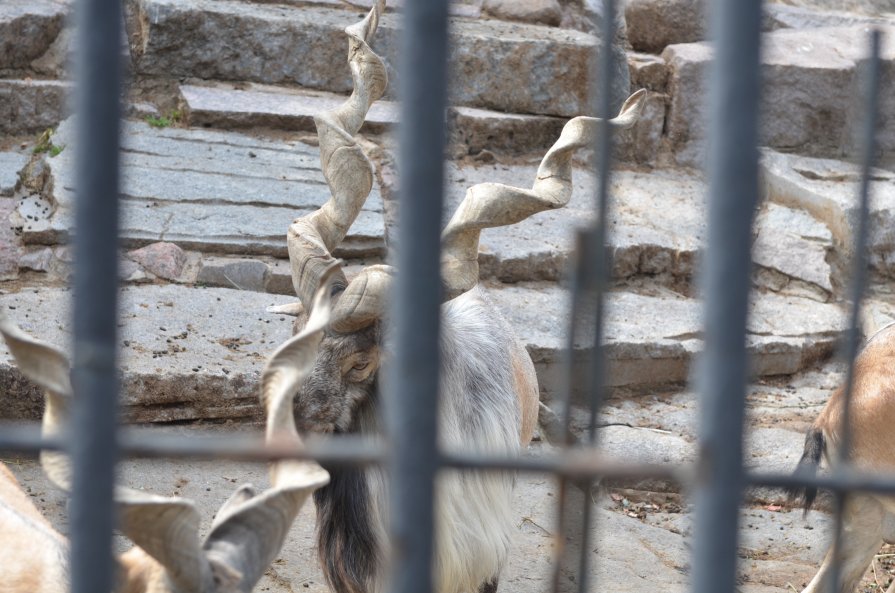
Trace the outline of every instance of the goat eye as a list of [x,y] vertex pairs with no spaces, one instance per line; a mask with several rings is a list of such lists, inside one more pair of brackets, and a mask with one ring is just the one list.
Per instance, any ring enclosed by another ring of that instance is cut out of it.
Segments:
[[362,371],[366,369],[369,365],[371,363],[367,362],[359,362],[352,367],[352,370],[357,371]]

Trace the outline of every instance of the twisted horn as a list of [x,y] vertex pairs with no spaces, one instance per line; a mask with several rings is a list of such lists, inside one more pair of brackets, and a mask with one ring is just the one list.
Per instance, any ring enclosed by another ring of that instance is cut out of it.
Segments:
[[[200,591],[211,576],[200,549],[198,535],[199,515],[193,504],[188,500],[151,495],[137,490],[119,487],[115,492],[121,531],[135,543],[163,566],[171,579],[182,590]],[[70,367],[67,357],[55,347],[35,339],[5,317],[0,320],[0,331],[21,372],[29,379],[44,389],[46,405],[43,417],[42,432],[44,436],[59,435],[69,418],[72,391],[69,377]],[[71,485],[71,465],[65,453],[41,451],[42,468],[50,480],[61,489],[68,491]]]
[[[204,545],[210,559],[241,575],[244,590],[249,590],[279,553],[289,529],[303,504],[313,491],[329,482],[329,474],[314,461],[283,460],[271,466],[272,488],[258,495],[248,486],[241,487],[223,506]],[[302,445],[294,421],[293,400],[298,388],[313,367],[319,343],[330,318],[330,283],[339,270],[339,264],[333,263],[322,275],[309,319],[303,330],[280,346],[269,360],[263,372],[261,399],[267,409],[266,442],[271,443]]]
[[[385,6],[385,0],[378,0],[363,20],[344,29],[350,39],[348,60],[354,84],[352,94],[341,106],[315,117],[318,134],[322,169],[332,196],[319,210],[293,221],[288,231],[287,242],[295,291],[305,309],[310,306],[324,273],[335,261],[331,253],[344,238],[370,192],[373,184],[373,166],[354,139],[372,103],[382,96],[387,85],[387,73],[383,60],[373,52],[368,43],[372,39]],[[337,292],[346,287],[348,283],[343,273],[338,271],[333,280],[333,289]]]
[[[529,190],[496,183],[482,183],[471,187],[442,234],[442,275],[445,286],[445,300],[450,300],[472,288],[479,281],[478,250],[480,233],[483,229],[517,223],[536,213],[565,206],[572,195],[572,154],[579,148],[593,145],[602,119],[582,116],[571,119],[564,127],[560,137],[547,153],[540,164],[533,187]],[[623,105],[618,116],[608,121],[618,127],[629,127],[639,119],[645,101],[646,91],[641,89],[630,96]]]
[[[250,591],[281,549],[287,533],[304,502],[312,492],[329,481],[329,474],[315,462],[287,460],[273,464],[271,471],[272,488],[259,494],[249,485],[242,486],[222,506],[204,545],[200,546],[198,512],[191,501],[174,497],[158,496],[127,488],[115,488],[121,531],[164,568],[167,576],[179,591],[215,591],[214,577],[224,575],[240,585],[239,590]],[[309,319],[303,331],[286,342],[271,356],[262,376],[262,399],[267,409],[266,441],[301,444],[294,422],[293,399],[298,388],[313,367],[322,333],[330,318],[331,281],[340,270],[337,262],[324,271]],[[69,361],[59,350],[30,336],[5,317],[0,317],[0,331],[23,374],[45,390],[46,404],[43,425],[43,435],[58,434],[68,419],[72,391],[69,379]],[[45,473],[63,490],[70,490],[71,474],[70,463],[64,454],[43,452],[41,460]]]

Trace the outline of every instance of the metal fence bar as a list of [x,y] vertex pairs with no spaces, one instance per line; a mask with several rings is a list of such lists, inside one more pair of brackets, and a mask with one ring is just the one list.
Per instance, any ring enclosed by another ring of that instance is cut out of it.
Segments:
[[[855,364],[860,342],[860,314],[867,273],[867,257],[865,251],[869,230],[869,195],[870,175],[875,155],[875,138],[878,103],[880,68],[880,30],[873,30],[869,37],[869,61],[866,72],[863,120],[859,138],[861,177],[858,194],[859,212],[851,262],[851,281],[849,287],[850,306],[843,357],[848,361],[843,391],[838,463],[844,464],[849,462],[852,438],[851,415],[851,403],[854,387]],[[833,563],[825,588],[831,592],[839,591],[842,579],[841,563],[844,550],[843,536],[844,518],[848,495],[845,490],[836,490],[835,495],[835,517],[833,527],[832,555],[839,561]]]
[[762,14],[761,1],[720,0],[714,4],[712,35],[715,42],[711,81],[708,228],[708,243],[702,264],[705,339],[700,371],[700,423],[699,446],[700,463],[695,491],[695,515],[692,586],[695,593],[734,593],[736,585],[736,574],[739,508],[744,485],[742,454],[743,423],[748,366],[745,337],[751,279],[751,226],[758,197],[757,164],[759,81],[759,50]]
[[448,0],[405,3],[399,88],[401,100],[398,274],[391,312],[395,334],[394,357],[387,378],[384,400],[391,454],[391,523],[392,547],[391,586],[396,593],[425,593],[433,589],[432,561],[434,552],[434,483],[438,460],[437,435],[440,306],[442,298],[440,270],[440,240],[443,202],[447,59]]
[[[597,419],[605,399],[606,385],[606,366],[603,340],[605,332],[605,295],[608,287],[611,266],[609,253],[607,249],[610,206],[609,188],[612,157],[612,129],[608,122],[611,117],[612,101],[613,45],[616,33],[615,0],[603,0],[602,47],[599,66],[599,92],[591,95],[599,98],[596,115],[603,120],[595,144],[597,163],[596,219],[588,245],[587,257],[592,268],[592,274],[581,284],[595,301],[593,345],[588,362],[587,385],[589,412],[587,443],[594,448],[597,442]],[[591,525],[594,508],[590,493],[591,481],[582,483],[581,541],[579,553],[578,582],[578,593],[587,593],[590,589],[590,560],[592,553]]]
[[92,593],[111,590],[113,585],[112,541],[114,476],[117,457],[116,434],[118,386],[116,356],[118,285],[118,212],[121,73],[121,3],[117,0],[82,0],[77,3],[76,102],[78,151],[76,159],[76,215],[73,323],[74,331],[72,380],[75,397],[72,415],[71,449],[73,466],[72,500],[70,509],[71,527],[71,577],[73,593]]

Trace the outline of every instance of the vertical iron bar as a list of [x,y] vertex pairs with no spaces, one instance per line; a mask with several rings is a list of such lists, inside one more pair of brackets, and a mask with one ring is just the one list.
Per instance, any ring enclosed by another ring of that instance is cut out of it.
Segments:
[[[578,336],[577,328],[582,315],[589,316],[590,311],[586,305],[593,295],[589,291],[594,282],[592,277],[594,269],[589,260],[592,253],[593,229],[579,229],[575,236],[575,244],[569,290],[570,296],[570,307],[566,339],[566,345],[561,372],[562,378],[559,388],[560,416],[563,432],[563,446],[567,448],[573,446],[575,439],[570,429],[572,390],[575,379],[581,377],[581,387],[587,394],[591,382],[590,368],[585,368],[583,373],[579,373],[581,369],[575,358],[575,348]],[[551,590],[555,593],[565,592],[574,589],[574,583],[563,578],[564,571],[574,575],[576,568],[580,568],[580,554],[575,553],[585,540],[585,533],[589,527],[583,521],[579,510],[588,504],[588,496],[584,495],[584,501],[580,500],[586,480],[574,483],[564,476],[558,479],[557,506],[557,518],[558,548],[552,578]],[[579,558],[578,567],[572,567],[575,558]]]
[[448,15],[447,0],[405,3],[400,86],[401,106],[400,148],[400,189],[398,271],[391,312],[395,334],[395,351],[385,392],[386,418],[390,441],[392,566],[391,578],[392,590],[398,593],[425,593],[433,589],[434,516],[433,511],[434,483],[438,463],[437,426],[439,359],[439,316],[442,293],[440,273],[440,243],[444,166]]
[[[851,280],[849,291],[851,303],[845,342],[843,346],[844,358],[848,362],[843,391],[838,464],[844,465],[849,462],[851,443],[851,402],[854,386],[855,360],[858,354],[860,338],[860,313],[867,273],[867,258],[865,250],[869,233],[869,202],[871,169],[876,155],[875,135],[877,122],[879,95],[881,32],[873,29],[870,35],[870,54],[866,72],[863,120],[858,140],[859,144],[861,174],[858,197],[859,209],[858,222],[853,245]],[[847,500],[847,492],[838,489],[835,494],[835,513],[832,555],[836,559],[829,574],[829,579],[825,586],[828,591],[838,591],[841,578],[841,563],[843,548],[843,517]]]
[[[605,399],[606,383],[606,366],[603,340],[605,332],[605,300],[611,268],[610,255],[606,247],[608,240],[608,221],[610,209],[609,187],[610,183],[612,154],[612,128],[609,121],[612,116],[612,96],[613,46],[616,35],[616,8],[614,0],[603,0],[604,11],[601,31],[602,50],[599,66],[599,88],[590,92],[591,100],[599,98],[596,115],[603,120],[596,141],[597,170],[596,217],[587,252],[594,271],[585,284],[585,289],[592,295],[595,302],[595,320],[593,340],[586,385],[589,402],[588,445],[595,448],[597,441],[597,417]],[[581,523],[582,527],[578,588],[579,593],[590,592],[591,528],[593,505],[590,494],[592,481],[581,482],[583,494]]]
[[72,419],[72,443],[73,477],[71,511],[71,573],[73,593],[93,593],[113,589],[112,537],[114,468],[117,457],[116,427],[118,382],[116,370],[119,155],[121,78],[121,3],[117,0],[81,0],[77,5],[77,50],[75,105],[77,117],[75,260],[73,322],[74,331],[72,379],[75,396]]
[[748,368],[745,341],[751,273],[751,226],[759,192],[757,180],[757,153],[760,61],[761,2],[744,2],[740,0],[719,0],[714,4],[712,34],[715,56],[711,70],[709,169],[708,240],[702,265],[705,341],[700,363],[700,466],[695,493],[696,508],[693,557],[692,587],[695,593],[734,593],[736,582],[738,512],[743,490],[742,443],[745,397]]

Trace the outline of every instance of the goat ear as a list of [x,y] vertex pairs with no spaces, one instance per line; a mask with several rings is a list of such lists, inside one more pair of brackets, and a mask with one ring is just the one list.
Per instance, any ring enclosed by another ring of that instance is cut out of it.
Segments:
[[[280,551],[294,519],[310,494],[329,481],[329,474],[315,462],[288,460],[274,463],[271,470],[272,488],[256,496],[249,496],[248,490],[233,496],[224,506],[204,545],[209,561],[223,564],[243,575],[243,586],[253,586]],[[293,398],[298,388],[313,367],[318,345],[330,317],[330,282],[339,268],[335,263],[323,275],[308,322],[302,331],[279,347],[269,360],[262,375],[262,400],[267,410],[266,441],[301,445],[294,421]]]
[[[47,436],[59,435],[67,424],[70,414],[71,385],[70,380],[70,366],[67,357],[58,349],[29,335],[9,319],[0,315],[0,331],[19,369],[25,377],[43,389],[45,396],[45,407],[42,420],[42,435]],[[64,453],[49,451],[42,451],[40,457],[43,470],[50,480],[63,490],[69,490],[71,479],[71,468],[67,457]]]

